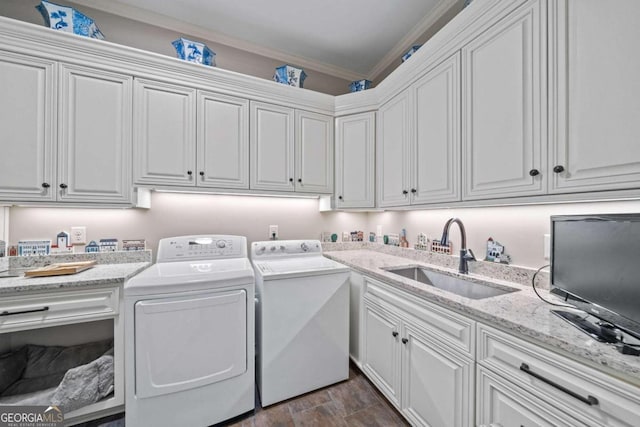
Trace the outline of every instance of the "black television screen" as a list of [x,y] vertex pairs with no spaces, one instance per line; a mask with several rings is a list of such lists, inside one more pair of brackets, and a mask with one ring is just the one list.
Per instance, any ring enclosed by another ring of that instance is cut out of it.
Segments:
[[640,214],[605,214],[601,215],[572,215],[551,217],[551,286],[553,292],[567,297],[569,303],[636,336],[640,336]]

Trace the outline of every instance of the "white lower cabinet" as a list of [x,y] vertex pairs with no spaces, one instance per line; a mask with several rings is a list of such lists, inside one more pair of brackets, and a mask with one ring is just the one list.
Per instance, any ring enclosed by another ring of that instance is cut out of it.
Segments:
[[478,386],[477,403],[479,424],[498,423],[504,426],[519,425],[552,425],[626,427],[640,426],[640,388],[616,379],[576,361],[485,325],[478,324],[478,352],[477,356],[478,370],[477,378]]
[[362,346],[361,359],[363,371],[388,399],[413,425],[437,427],[472,426],[474,422],[474,389],[473,330],[475,322],[431,304],[375,280],[365,277],[364,308],[362,318]]

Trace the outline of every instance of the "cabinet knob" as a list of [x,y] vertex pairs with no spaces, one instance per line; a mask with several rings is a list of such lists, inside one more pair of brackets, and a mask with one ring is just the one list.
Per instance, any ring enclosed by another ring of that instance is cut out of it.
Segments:
[[338,198],[339,200],[343,200],[343,196],[339,196]]
[[413,194],[417,193],[417,189],[413,188],[411,189],[411,193],[413,193]]
[[199,174],[201,177],[204,177],[205,173],[204,171],[200,171]]
[[300,178],[299,177],[297,181],[299,182],[297,183],[302,183],[302,179]]
[[409,340],[406,338],[402,338],[402,340],[401,340],[403,344],[407,344]]
[[408,191],[407,190],[403,190],[402,193],[403,195],[407,195],[408,193]]
[[65,189],[69,187],[67,186],[69,185],[62,183],[58,186],[62,189]]
[[397,337],[399,333],[397,331],[393,331],[392,334],[393,337]]
[[193,176],[193,172],[190,170],[188,170],[187,173],[187,175],[191,176],[192,174]]
[[289,178],[289,182],[293,182],[294,181],[293,178]]
[[539,170],[538,170],[534,168],[529,171],[529,175],[532,177],[534,177],[540,174]]
[[45,182],[41,184],[42,188],[46,188],[44,189],[50,188],[50,184],[49,184]]
[[565,170],[563,166],[561,165],[557,165],[553,168],[553,172],[556,173],[560,173],[564,171]]

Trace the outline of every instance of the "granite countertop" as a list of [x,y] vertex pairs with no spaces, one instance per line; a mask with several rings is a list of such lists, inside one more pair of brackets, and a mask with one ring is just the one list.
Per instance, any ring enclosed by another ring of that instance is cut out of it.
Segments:
[[[518,289],[518,291],[498,296],[476,300],[470,299],[387,272],[382,268],[419,265],[455,276],[460,276],[455,269],[445,268],[418,260],[391,254],[386,248],[381,251],[363,248],[355,250],[331,250],[323,252],[325,256],[348,266],[359,272],[430,301],[449,308],[474,319],[550,348],[630,383],[640,386],[640,357],[623,355],[613,346],[595,341],[574,327],[550,312],[551,306],[540,300],[535,294],[531,286],[471,273],[463,278],[473,281]],[[545,290],[539,288],[539,292],[545,299],[559,301]]]
[[[66,290],[90,287],[98,287],[117,284],[122,284],[127,280],[151,265],[151,251],[141,251],[139,252],[120,252],[89,254],[78,254],[24,257],[12,257],[3,259],[0,270],[7,269],[20,275],[16,277],[0,277],[0,297],[20,293],[32,293],[45,291]],[[97,264],[93,267],[75,274],[55,276],[37,277],[24,277],[24,271],[54,263],[81,261],[95,260]]]

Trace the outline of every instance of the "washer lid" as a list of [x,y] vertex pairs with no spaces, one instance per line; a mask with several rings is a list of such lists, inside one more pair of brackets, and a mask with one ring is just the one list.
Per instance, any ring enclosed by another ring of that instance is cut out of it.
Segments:
[[265,280],[281,278],[318,275],[323,274],[330,274],[344,272],[351,270],[346,266],[337,262],[321,256],[310,256],[308,257],[300,257],[254,261],[253,262],[257,274],[260,274]]
[[222,260],[205,260],[186,262],[156,263],[127,281],[124,285],[124,295],[146,295],[158,293],[166,293],[185,292],[194,290],[211,289],[228,286],[250,284],[254,282],[254,272],[250,262],[247,258],[238,258]]

